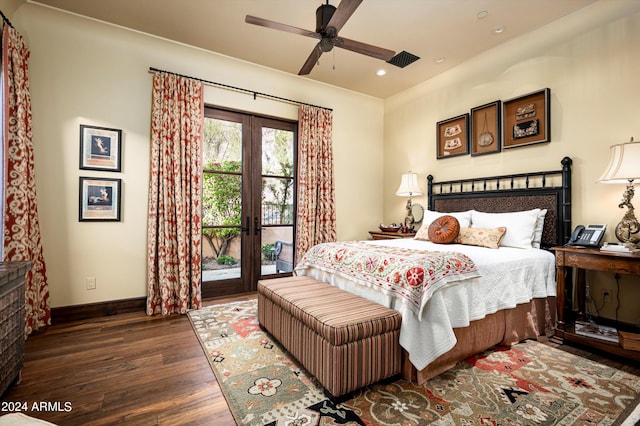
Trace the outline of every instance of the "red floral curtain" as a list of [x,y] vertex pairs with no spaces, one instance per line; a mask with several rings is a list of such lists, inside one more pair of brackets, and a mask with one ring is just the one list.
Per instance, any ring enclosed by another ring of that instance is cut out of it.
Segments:
[[299,109],[298,158],[298,197],[296,255],[299,260],[311,247],[319,243],[336,241],[336,235],[332,140],[332,111],[307,105],[301,105]]
[[201,305],[201,232],[202,148],[204,117],[203,83],[167,73],[155,73],[153,80],[152,130],[151,164],[148,211],[148,282],[147,315],[159,314],[166,315],[177,313],[184,314],[190,309],[198,309]]
[[29,50],[21,35],[12,27],[5,23],[3,28],[2,55],[4,99],[4,132],[3,136],[4,148],[4,198],[3,261],[32,261],[32,266],[26,275],[25,284],[25,334],[29,335],[32,331],[51,324],[48,287],[39,226],[35,179],[35,171],[31,123],[32,119],[28,71]]

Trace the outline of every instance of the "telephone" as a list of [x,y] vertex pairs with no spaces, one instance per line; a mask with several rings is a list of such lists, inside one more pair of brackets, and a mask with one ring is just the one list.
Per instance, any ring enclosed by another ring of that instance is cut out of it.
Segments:
[[595,225],[586,225],[588,226],[579,225],[575,228],[567,245],[574,245],[595,247],[599,247],[607,226],[603,224],[597,224]]

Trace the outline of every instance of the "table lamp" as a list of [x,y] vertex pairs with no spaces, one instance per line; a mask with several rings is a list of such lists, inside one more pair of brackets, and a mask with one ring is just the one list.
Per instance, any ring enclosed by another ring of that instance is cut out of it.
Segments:
[[401,196],[408,196],[406,207],[407,213],[404,223],[408,230],[413,230],[414,219],[412,211],[412,202],[411,197],[414,195],[422,195],[418,182],[418,174],[410,172],[402,175],[400,186],[396,192],[396,195]]
[[627,187],[618,206],[620,208],[627,207],[627,211],[615,229],[615,234],[618,240],[625,243],[637,244],[640,240],[640,224],[637,219],[634,212],[634,208],[631,202],[634,195],[633,181],[640,178],[640,142],[634,142],[633,136],[628,143],[612,145],[610,148],[611,155],[609,164],[606,170],[597,182],[602,183],[626,183]]

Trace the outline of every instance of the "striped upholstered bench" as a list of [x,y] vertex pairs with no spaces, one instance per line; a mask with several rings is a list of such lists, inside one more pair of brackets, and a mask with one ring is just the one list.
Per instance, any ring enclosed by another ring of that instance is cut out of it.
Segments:
[[399,341],[401,315],[395,311],[309,277],[293,277],[258,281],[258,319],[260,324],[276,339],[335,397],[343,395],[359,388],[400,373],[402,356]]

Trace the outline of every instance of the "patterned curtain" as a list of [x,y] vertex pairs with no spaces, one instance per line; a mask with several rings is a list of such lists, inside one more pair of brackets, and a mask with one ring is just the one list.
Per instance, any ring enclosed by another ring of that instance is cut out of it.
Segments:
[[204,117],[203,83],[167,73],[155,73],[153,80],[152,130],[151,164],[148,211],[148,282],[147,315],[159,314],[166,315],[177,313],[184,314],[190,309],[198,309],[201,305],[201,232],[202,148]]
[[332,142],[332,114],[330,110],[305,105],[301,105],[299,109],[298,160],[298,202],[297,225],[296,256],[299,260],[313,245],[324,242],[332,242],[336,240],[335,208]]
[[4,192],[3,261],[32,261],[32,266],[25,278],[25,336],[44,326],[51,324],[48,287],[39,226],[36,191],[34,159],[31,122],[32,118],[28,71],[29,50],[21,35],[10,25],[5,24],[3,28],[2,54],[4,101]]

